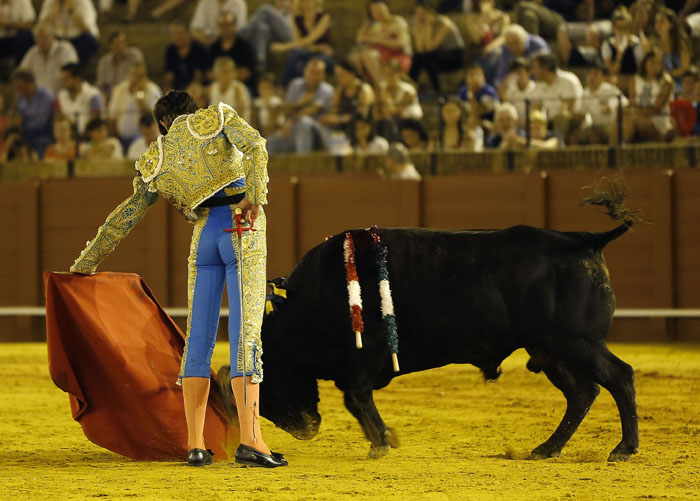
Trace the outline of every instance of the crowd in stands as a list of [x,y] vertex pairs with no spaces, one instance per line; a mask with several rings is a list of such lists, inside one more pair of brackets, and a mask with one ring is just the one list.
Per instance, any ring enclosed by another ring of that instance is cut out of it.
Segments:
[[[0,59],[11,66],[12,99],[2,101],[0,160],[137,159],[159,135],[151,111],[158,98],[171,89],[189,90],[201,106],[225,102],[265,135],[270,154],[324,151],[336,154],[387,154],[387,176],[414,176],[407,159],[410,152],[439,151],[478,151],[521,148],[556,149],[567,145],[692,141],[700,132],[700,72],[695,64],[700,54],[695,49],[700,33],[700,0],[595,2],[588,0],[497,1],[493,0],[412,0],[410,16],[396,15],[392,0],[367,0],[364,20],[351,47],[340,47],[333,40],[334,12],[320,0],[276,0],[263,3],[250,12],[245,0],[198,0],[191,22],[176,21],[169,24],[170,43],[163,49],[162,81],[151,81],[142,50],[130,44],[123,30],[109,33],[100,52],[98,14],[112,9],[111,0],[44,0],[36,11],[31,0],[0,0]],[[166,0],[149,14],[153,20],[178,7],[182,0]],[[128,0],[124,22],[135,21],[139,0]]]

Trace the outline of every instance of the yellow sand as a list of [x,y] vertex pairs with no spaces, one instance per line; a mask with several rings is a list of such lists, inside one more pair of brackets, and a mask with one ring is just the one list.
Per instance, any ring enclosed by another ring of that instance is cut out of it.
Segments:
[[[287,500],[292,499],[564,499],[631,499],[648,498],[687,499],[700,497],[700,346],[612,345],[612,350],[636,368],[641,450],[629,463],[606,463],[606,457],[620,439],[619,415],[609,394],[603,391],[560,459],[537,461],[524,460],[529,451],[547,438],[558,424],[565,408],[563,396],[542,376],[525,371],[526,353],[518,351],[504,363],[504,373],[497,383],[484,383],[477,370],[469,366],[455,366],[404,376],[374,395],[384,420],[398,431],[403,445],[380,460],[365,459],[369,448],[356,421],[343,407],[340,392],[330,383],[320,383],[322,430],[313,441],[299,442],[267,421],[263,423],[266,442],[287,455],[291,466],[278,470],[239,468],[233,463],[219,463],[204,469],[187,468],[180,463],[149,463],[130,461],[94,445],[85,438],[78,423],[71,419],[67,396],[54,386],[48,376],[45,344],[0,344],[0,499],[30,499],[106,498]],[[228,348],[220,342],[215,353],[215,368],[226,361]]]

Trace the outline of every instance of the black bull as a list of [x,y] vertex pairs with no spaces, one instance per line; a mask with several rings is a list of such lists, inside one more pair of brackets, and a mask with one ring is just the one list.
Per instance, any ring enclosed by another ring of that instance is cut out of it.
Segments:
[[322,416],[318,413],[318,379],[332,380],[343,393],[346,407],[358,420],[371,443],[370,457],[380,457],[399,444],[395,432],[386,426],[373,402],[373,391],[384,387],[397,375],[430,369],[453,363],[470,363],[480,368],[487,379],[497,379],[501,362],[518,348],[525,348],[530,356],[527,369],[543,373],[566,396],[567,408],[561,423],[551,437],[532,451],[532,458],[557,457],[587,413],[602,386],[612,394],[618,407],[622,425],[622,440],[611,453],[609,460],[626,460],[639,449],[633,369],[610,352],[605,345],[616,303],[601,250],[606,244],[624,233],[632,223],[628,222],[606,233],[560,232],[523,226],[494,231],[433,231],[421,229],[380,229],[376,231],[389,252],[388,267],[398,327],[401,372],[395,374],[382,324],[375,258],[376,242],[366,230],[351,230],[355,242],[357,267],[361,287],[365,324],[364,347],[357,350],[350,320],[343,254],[344,235],[337,235],[308,252],[282,284],[289,295],[277,312],[265,318],[262,335],[265,354],[265,380],[261,387],[261,414],[298,438],[307,439],[317,434]]

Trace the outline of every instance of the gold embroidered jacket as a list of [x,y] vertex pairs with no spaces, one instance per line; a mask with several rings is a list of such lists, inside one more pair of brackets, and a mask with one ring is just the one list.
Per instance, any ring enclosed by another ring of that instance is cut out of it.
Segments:
[[226,186],[244,177],[246,181],[245,187],[227,190],[227,196],[245,191],[247,197],[254,205],[265,205],[267,201],[267,154],[264,138],[228,105],[221,103],[198,111],[193,114],[180,116],[174,121],[167,134],[152,144],[136,163],[137,174],[134,180],[134,193],[114,210],[99,229],[94,239],[90,241],[72,266],[71,272],[92,273],[143,216],[159,195],[175,206],[189,222],[197,221],[199,204]]

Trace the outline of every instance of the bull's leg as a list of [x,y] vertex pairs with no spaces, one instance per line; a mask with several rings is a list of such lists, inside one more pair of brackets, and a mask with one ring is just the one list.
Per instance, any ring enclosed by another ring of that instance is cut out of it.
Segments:
[[638,423],[634,382],[634,372],[632,367],[615,356],[604,345],[591,349],[590,345],[577,347],[580,349],[570,351],[568,355],[572,363],[611,393],[618,407],[622,428],[622,440],[613,450],[607,460],[612,461],[627,461],[631,455],[638,452],[639,439],[638,432]]
[[599,393],[599,386],[583,375],[579,371],[548,354],[544,354],[539,350],[528,350],[532,358],[527,367],[534,372],[543,370],[548,379],[563,393],[567,401],[567,406],[565,414],[560,424],[549,439],[533,450],[530,457],[534,459],[541,459],[559,456],[563,448],[572,436],[588,412]]
[[[360,423],[366,437],[371,443],[370,451],[368,457],[375,459],[385,456],[389,451],[391,446],[390,441],[392,434],[383,421],[374,403],[371,389],[369,390],[355,390],[345,391],[344,398],[346,407],[352,415],[356,417]],[[395,446],[399,446],[397,442]]]

